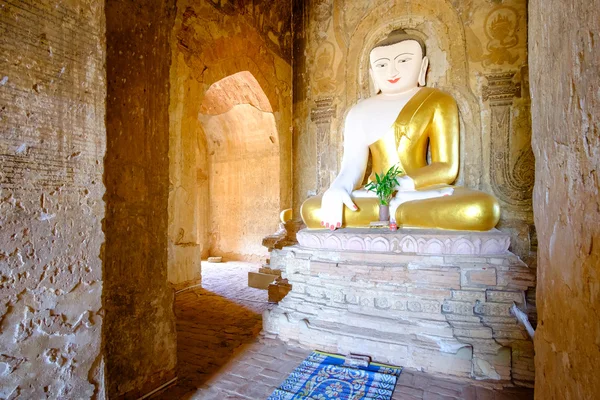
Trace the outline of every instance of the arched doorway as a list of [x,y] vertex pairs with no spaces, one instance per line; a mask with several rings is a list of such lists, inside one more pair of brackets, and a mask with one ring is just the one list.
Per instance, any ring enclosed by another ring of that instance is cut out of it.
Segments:
[[198,184],[206,186],[199,191],[208,195],[199,203],[205,218],[208,237],[208,254],[235,260],[258,261],[268,255],[261,243],[262,238],[276,230],[280,208],[280,147],[274,114],[268,98],[253,75],[246,70],[229,76],[211,85],[205,94],[198,116],[205,136],[198,141],[199,152],[206,152],[206,169],[208,178]]

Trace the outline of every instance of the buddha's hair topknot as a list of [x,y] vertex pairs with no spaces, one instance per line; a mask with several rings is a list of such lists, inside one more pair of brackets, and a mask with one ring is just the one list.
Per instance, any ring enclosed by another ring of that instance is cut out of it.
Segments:
[[419,43],[424,57],[426,54],[426,48],[423,39],[415,35],[408,33],[403,29],[396,29],[389,33],[387,37],[383,40],[379,42],[375,45],[371,51],[376,48],[388,46],[396,44],[403,41],[409,40],[413,40]]

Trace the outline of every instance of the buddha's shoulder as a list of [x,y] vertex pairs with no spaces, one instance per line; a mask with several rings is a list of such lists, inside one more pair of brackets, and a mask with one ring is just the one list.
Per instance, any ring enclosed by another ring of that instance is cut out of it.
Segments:
[[380,100],[376,97],[378,96],[375,96],[360,100],[350,108],[349,113],[359,113],[363,111],[367,110],[373,107],[377,107],[378,104],[380,104]]
[[445,91],[435,88],[425,87],[421,89],[421,90],[425,96],[425,101],[438,104],[442,106],[449,106],[454,107],[456,106],[456,102],[453,96],[449,93]]
[[368,98],[359,101],[350,108],[347,114],[346,119],[351,122],[356,122],[362,119],[364,115],[372,115],[373,111],[379,108],[379,102],[374,98]]

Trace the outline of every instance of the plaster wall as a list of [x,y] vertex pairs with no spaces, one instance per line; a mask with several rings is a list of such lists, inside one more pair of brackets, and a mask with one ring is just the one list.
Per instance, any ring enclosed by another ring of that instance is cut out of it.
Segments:
[[[169,260],[169,282],[176,286],[185,286],[200,280],[200,259],[209,255],[211,248],[211,238],[244,235],[246,216],[234,219],[227,225],[218,225],[219,232],[211,231],[209,168],[208,142],[211,134],[202,125],[199,114],[206,114],[201,108],[206,93],[211,86],[225,78],[246,70],[255,78],[269,103],[277,132],[275,136],[279,155],[279,164],[275,169],[280,179],[278,204],[269,205],[276,211],[291,207],[292,190],[291,173],[291,9],[290,3],[255,0],[245,2],[197,0],[179,0],[177,4],[177,15],[171,37],[172,62],[170,76],[171,83],[169,112],[170,122]],[[242,198],[235,198],[240,192],[235,185],[245,184],[238,178],[222,190],[233,190],[217,196],[229,196],[231,202],[244,202]],[[254,211],[257,217],[270,218],[271,211],[258,208]],[[246,250],[237,254],[248,253],[255,250]],[[231,251],[220,245],[223,252]],[[272,233],[269,229],[262,236]]]
[[394,2],[382,0],[369,1],[325,0],[301,1],[294,1],[294,210],[298,211],[301,204],[307,197],[324,192],[338,173],[342,155],[343,121],[351,106],[374,94],[368,76],[368,54],[372,46],[394,29],[403,28],[422,37],[425,41],[430,62],[427,85],[447,91],[457,100],[461,119],[461,160],[458,184],[492,193],[500,199],[502,214],[499,228],[511,234],[513,251],[531,266],[535,265],[535,237],[531,199],[534,175],[534,161],[530,143],[530,120],[527,63],[527,13],[525,0],[488,1],[484,0],[448,1],[443,0]]
[[212,116],[202,114],[201,119],[205,132],[210,133],[209,144],[209,176],[210,254],[228,259],[239,259],[259,262],[268,256],[267,248],[262,245],[262,238],[277,230],[279,218],[279,203],[280,185],[279,166],[280,162],[278,137],[273,113],[262,111],[249,104],[235,106],[225,113]]
[[110,398],[138,398],[174,378],[176,363],[176,342],[175,319],[173,312],[173,292],[167,281],[169,164],[168,154],[169,138],[169,70],[171,59],[169,40],[175,17],[175,1],[158,2],[148,1],[127,2],[110,0],[106,2],[107,77],[108,81],[107,104],[107,155],[105,159],[105,176],[107,213],[104,225],[106,240],[104,256],[104,287],[103,302],[106,318],[103,333],[107,372],[107,393]]
[[539,318],[535,341],[536,359],[536,399],[597,399],[600,391],[597,369],[600,364],[600,270],[600,204],[598,174],[600,163],[600,97],[598,89],[600,59],[598,25],[600,18],[600,1],[585,1],[577,0],[569,2],[531,0],[529,4],[531,85],[533,134],[532,142],[536,160],[536,177],[534,195],[535,222],[539,238],[537,299]]
[[18,2],[0,1],[0,398],[8,399],[70,398],[104,398],[104,363],[101,350],[103,268],[100,257],[104,237],[101,227],[104,211],[102,175],[105,150],[105,108],[106,86],[104,63],[104,2],[93,0],[62,2],[45,2],[23,0]]

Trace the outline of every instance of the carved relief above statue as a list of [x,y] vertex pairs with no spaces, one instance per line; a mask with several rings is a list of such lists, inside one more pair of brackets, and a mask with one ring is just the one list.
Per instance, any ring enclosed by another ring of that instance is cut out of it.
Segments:
[[517,32],[519,15],[514,8],[507,6],[498,6],[489,13],[484,22],[484,31],[489,41],[486,47],[487,52],[483,57],[483,65],[488,66],[494,64],[501,65],[505,63],[509,64],[513,64],[519,59],[519,55],[511,53],[511,49],[517,46],[519,42]]
[[344,3],[338,0],[335,5],[337,9],[339,9],[342,14],[341,22],[341,26],[337,27],[337,29],[347,33],[352,32],[356,29],[357,24],[362,20],[369,9],[373,7],[373,3],[368,1],[348,2]]
[[327,32],[331,23],[331,19],[333,11],[333,7],[332,0],[316,0],[314,7],[314,12],[311,17],[315,21],[316,25],[316,32],[318,37],[317,40],[327,38]]
[[313,90],[315,94],[330,93],[334,92],[336,88],[333,66],[335,57],[335,46],[330,42],[326,41],[321,44],[315,53],[314,60],[314,66],[312,75],[313,85]]
[[312,197],[305,201],[301,210],[302,217],[308,228],[364,227],[379,219],[378,201],[374,194],[361,188],[370,152],[373,160],[373,173],[382,174],[396,164],[404,173],[398,179],[397,192],[390,204],[391,222],[404,226],[464,230],[489,230],[497,224],[500,212],[497,200],[489,194],[452,185],[457,177],[459,165],[459,117],[456,102],[449,94],[436,89],[425,87],[428,64],[424,42],[418,37],[397,29],[370,51],[370,72],[378,94],[353,106],[346,117],[344,128],[344,153],[340,172],[323,196]]

